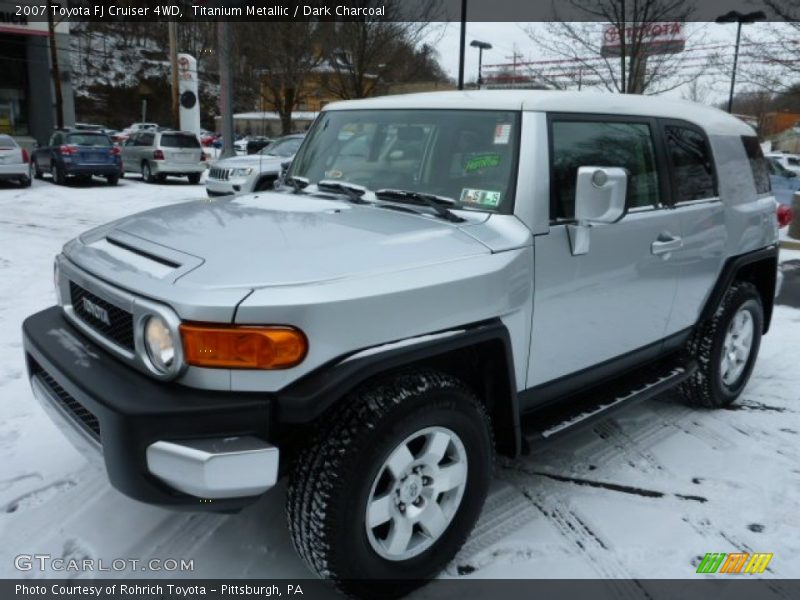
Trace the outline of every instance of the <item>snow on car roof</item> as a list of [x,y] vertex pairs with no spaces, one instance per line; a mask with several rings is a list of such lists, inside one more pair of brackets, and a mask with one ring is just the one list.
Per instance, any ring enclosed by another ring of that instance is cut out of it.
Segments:
[[472,91],[448,91],[384,96],[366,99],[337,102],[326,105],[322,110],[389,109],[420,108],[429,109],[519,110],[568,113],[584,113],[656,117],[680,119],[696,124],[710,134],[727,135],[755,135],[754,130],[741,120],[719,109],[688,101],[641,95],[541,90],[476,90]]

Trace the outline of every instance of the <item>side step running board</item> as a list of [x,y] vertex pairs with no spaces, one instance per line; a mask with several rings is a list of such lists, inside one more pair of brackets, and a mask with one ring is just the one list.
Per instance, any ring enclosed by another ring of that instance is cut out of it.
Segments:
[[697,368],[696,362],[674,360],[641,368],[623,377],[553,405],[534,411],[523,416],[523,436],[530,442],[543,439],[549,439],[574,427],[597,419],[607,417],[611,412],[654,397],[681,383],[693,375]]

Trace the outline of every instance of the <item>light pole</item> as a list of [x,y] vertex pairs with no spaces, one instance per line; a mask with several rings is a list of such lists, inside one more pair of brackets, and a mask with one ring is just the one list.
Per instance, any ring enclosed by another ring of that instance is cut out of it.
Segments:
[[766,14],[762,11],[757,11],[743,14],[736,11],[731,11],[716,18],[716,23],[737,23],[737,30],[734,59],[732,72],[728,106],[728,112],[731,113],[733,101],[736,75],[740,42],[741,28],[742,24],[752,23],[766,19]]
[[459,56],[458,88],[458,90],[464,90],[464,76],[465,54],[466,27],[467,25],[467,0],[461,0],[461,10],[460,33]]
[[482,54],[484,50],[488,50],[492,49],[492,45],[488,43],[477,40],[473,40],[470,45],[471,46],[479,49],[478,79],[477,80],[478,89],[481,89],[482,83]]

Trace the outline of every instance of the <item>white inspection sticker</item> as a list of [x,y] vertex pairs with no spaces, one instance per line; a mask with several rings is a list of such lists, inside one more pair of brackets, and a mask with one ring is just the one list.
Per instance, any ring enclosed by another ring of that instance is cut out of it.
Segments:
[[496,125],[495,129],[494,138],[494,144],[498,145],[503,144],[508,144],[510,139],[511,129],[511,123],[502,123]]

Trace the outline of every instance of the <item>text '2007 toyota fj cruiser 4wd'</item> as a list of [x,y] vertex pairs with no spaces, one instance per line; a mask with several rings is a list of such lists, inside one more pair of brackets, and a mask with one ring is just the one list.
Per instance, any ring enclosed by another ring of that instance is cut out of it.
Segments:
[[352,593],[370,594],[394,579],[391,590],[399,594],[438,572],[463,543],[480,513],[491,477],[494,452],[514,456],[533,438],[549,436],[616,407],[678,385],[688,403],[711,408],[734,402],[747,382],[772,311],[777,265],[777,225],[768,172],[753,130],[725,112],[685,102],[586,93],[486,91],[397,96],[332,104],[320,115],[276,191],[169,206],[114,221],[68,242],[54,264],[59,305],[32,316],[24,322],[24,344],[33,391],[78,443],[102,453],[112,485],[145,503],[229,511],[251,502],[288,474],[288,525],[299,554],[312,569]]

